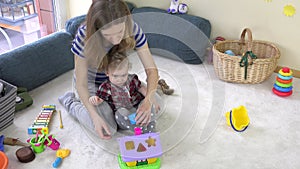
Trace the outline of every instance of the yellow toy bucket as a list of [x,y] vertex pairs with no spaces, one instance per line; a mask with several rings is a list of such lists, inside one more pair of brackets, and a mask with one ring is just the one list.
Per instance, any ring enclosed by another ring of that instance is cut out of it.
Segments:
[[228,125],[232,127],[235,131],[240,132],[242,132],[246,130],[249,124],[250,120],[248,116],[247,111],[245,107],[246,106],[240,106],[236,108],[233,108],[230,112],[226,112],[226,120]]

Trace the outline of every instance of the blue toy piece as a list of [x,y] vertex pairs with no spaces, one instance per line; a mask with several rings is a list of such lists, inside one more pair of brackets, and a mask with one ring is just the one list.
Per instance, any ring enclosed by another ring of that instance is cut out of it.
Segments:
[[54,163],[52,164],[53,168],[57,168],[61,163],[62,162],[62,158],[61,157],[57,157]]
[[290,92],[291,91],[293,87],[291,86],[287,88],[279,87],[281,86],[276,85],[276,84],[275,82],[274,87],[277,91],[284,92]]
[[280,79],[285,80],[289,80],[293,78],[293,76],[284,76],[279,74],[277,75]]
[[235,56],[235,53],[231,50],[226,50],[224,53],[231,56]]
[[4,135],[1,135],[0,138],[0,151],[4,152],[4,144],[3,146],[4,142]]
[[136,117],[136,113],[133,113],[128,116],[128,117],[131,124],[136,124],[135,117]]

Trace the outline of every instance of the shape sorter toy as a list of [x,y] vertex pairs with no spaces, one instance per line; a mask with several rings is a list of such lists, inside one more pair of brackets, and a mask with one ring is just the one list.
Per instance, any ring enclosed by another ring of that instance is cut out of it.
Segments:
[[118,157],[119,165],[121,169],[159,169],[160,167],[160,158],[158,157],[162,156],[162,147],[160,142],[160,138],[158,133],[146,133],[148,134],[144,134],[132,136],[126,136],[119,139],[120,154]]
[[42,134],[42,132],[41,132],[42,130],[44,134],[48,134],[49,133],[49,129],[48,128],[52,115],[56,110],[56,106],[54,105],[43,105],[42,108],[41,112],[38,115],[31,126],[28,127],[28,134],[36,134],[38,131],[38,134]]

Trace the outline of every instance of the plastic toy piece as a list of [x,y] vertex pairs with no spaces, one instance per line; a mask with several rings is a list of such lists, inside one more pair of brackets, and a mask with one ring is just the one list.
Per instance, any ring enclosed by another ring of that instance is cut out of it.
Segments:
[[276,85],[284,88],[287,88],[292,86],[292,82],[288,84],[281,83],[277,81],[276,82],[275,81]]
[[135,135],[139,135],[142,134],[142,129],[139,127],[135,127],[134,130]]
[[17,93],[16,102],[15,111],[19,111],[28,107],[33,104],[33,100],[31,96],[28,93],[26,88],[22,87],[18,87],[17,89]]
[[292,90],[288,92],[281,92],[277,90],[274,88],[272,90],[274,94],[275,94],[282,97],[286,97],[292,95],[293,91],[292,93]]
[[59,109],[58,114],[59,112],[60,125],[61,130],[63,127],[62,119],[61,112]]
[[133,113],[128,116],[128,117],[131,124],[136,124],[135,117],[136,117],[136,113]]
[[7,145],[16,146],[14,145],[22,146],[26,146],[24,147],[29,146],[31,145],[27,143],[25,143],[23,142],[18,139],[14,138],[6,137],[4,139],[4,144]]
[[[292,76],[292,72],[289,68],[286,67],[282,68],[280,71],[279,69],[279,74],[283,76]],[[284,69],[284,70],[283,71],[283,69]]]
[[0,82],[0,97],[3,97],[5,94],[5,88],[4,84]]
[[4,135],[1,135],[0,138],[0,151],[4,152]]
[[235,56],[235,53],[231,50],[226,50],[224,53],[231,56]]
[[45,139],[44,144],[53,150],[58,150],[60,146],[60,144],[54,137],[54,135],[48,135],[50,136],[46,136]]
[[57,150],[56,154],[57,158],[56,159],[52,165],[55,169],[56,168],[61,164],[63,158],[67,157],[68,155],[69,157],[70,151],[69,149],[60,149],[58,150]]
[[[119,139],[120,153],[118,160],[119,161],[119,165],[121,169],[159,169],[160,167],[160,160],[159,158],[162,154],[162,148],[160,142],[159,134],[157,133],[146,133],[148,134],[144,134],[132,136],[126,136]],[[130,143],[135,145],[133,149],[128,150],[128,145],[126,148],[126,144]]]
[[276,82],[273,87],[275,91],[276,89],[277,91],[286,93],[292,91],[292,88],[294,87],[291,86],[287,88],[284,88],[276,85]]
[[167,11],[169,13],[170,13],[174,14],[178,12],[179,0],[171,0],[171,2],[170,6]]
[[6,169],[8,166],[9,162],[8,158],[4,152],[0,151],[0,165],[1,169]]
[[278,83],[287,84],[292,83],[293,79],[292,78],[288,80],[286,80],[282,79],[277,76],[276,79],[276,81],[280,82]]
[[122,159],[121,155],[118,155],[118,159],[119,165],[121,169],[159,169],[161,165],[161,161],[160,158],[153,158],[147,159],[148,163],[147,165],[141,165],[137,166],[137,162],[136,161],[132,162],[126,162],[122,161]]
[[48,128],[52,115],[56,110],[56,106],[54,105],[43,105],[41,111],[34,121],[34,123],[30,126],[28,128],[28,134],[34,134],[38,133],[41,134],[43,130],[44,135],[49,133],[49,128]]
[[250,122],[250,120],[248,116],[246,108],[244,106],[240,106],[236,108],[234,108],[229,112],[226,113],[226,120],[228,125],[232,127],[235,131],[240,132],[242,132],[246,130]]
[[23,148],[19,148],[16,152],[17,153],[15,153],[19,161],[23,163],[27,163],[33,161],[35,159],[35,155],[33,151],[30,147],[21,147]]
[[180,3],[178,7],[178,11],[180,14],[184,14],[188,12],[188,8],[187,4],[183,3]]
[[36,140],[36,137],[34,137],[30,139],[27,140],[27,141],[31,146],[34,152],[36,153],[40,153],[44,151],[45,150],[44,139],[41,135],[39,138],[38,136]]
[[273,93],[281,97],[286,97],[292,95],[293,91],[292,90],[292,82],[293,78],[292,74],[292,70],[291,70],[287,67],[282,67],[284,68],[280,69],[278,74],[276,78],[276,82],[275,82],[273,87],[272,89]]

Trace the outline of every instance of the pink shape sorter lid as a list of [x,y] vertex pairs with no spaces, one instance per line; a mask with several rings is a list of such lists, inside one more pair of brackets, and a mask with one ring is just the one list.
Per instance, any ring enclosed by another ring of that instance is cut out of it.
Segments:
[[122,159],[125,162],[129,162],[133,161],[144,160],[149,158],[153,158],[160,157],[162,154],[162,149],[159,134],[157,133],[146,133],[148,134],[144,134],[132,136],[126,136],[118,139],[119,143],[120,151]]

